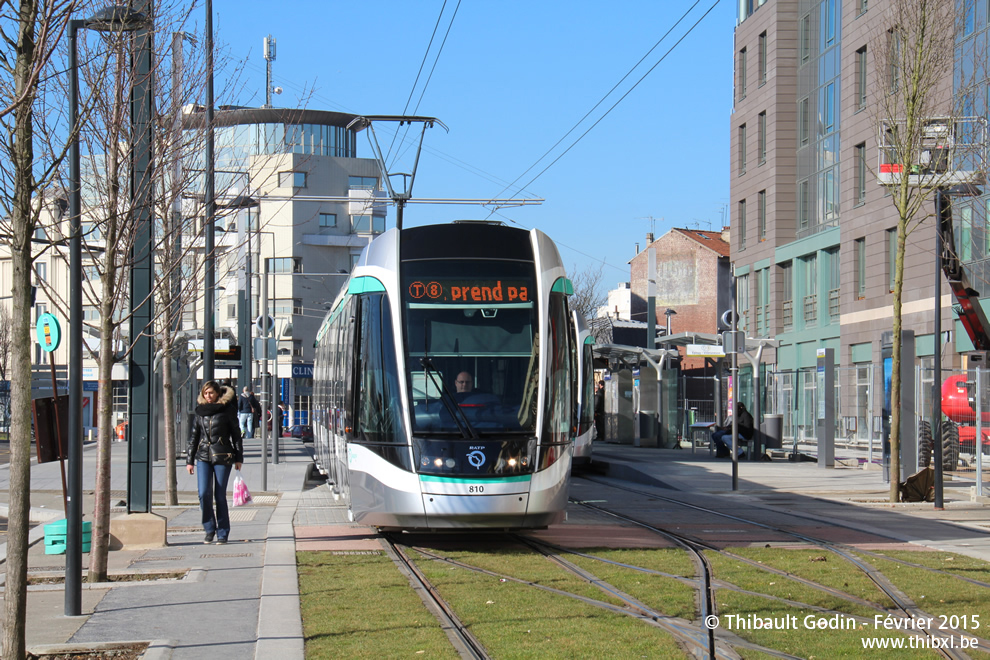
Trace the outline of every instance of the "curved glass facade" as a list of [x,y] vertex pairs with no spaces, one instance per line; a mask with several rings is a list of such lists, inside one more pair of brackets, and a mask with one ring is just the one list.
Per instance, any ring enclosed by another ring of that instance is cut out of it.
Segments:
[[353,158],[357,156],[355,132],[340,126],[309,124],[262,123],[231,126],[220,126],[215,129],[215,141],[217,149],[217,165],[219,169],[233,169],[246,166],[250,157],[256,155],[269,155],[289,153]]

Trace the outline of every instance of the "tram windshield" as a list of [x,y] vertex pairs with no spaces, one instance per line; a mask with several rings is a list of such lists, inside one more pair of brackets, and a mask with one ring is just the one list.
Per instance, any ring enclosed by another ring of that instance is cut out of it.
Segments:
[[413,401],[413,434],[454,434],[466,437],[496,433],[534,433],[535,419],[529,414],[535,394],[528,385],[539,362],[535,330],[538,321],[536,285],[532,263],[487,260],[426,260],[403,263],[403,297],[409,389]]

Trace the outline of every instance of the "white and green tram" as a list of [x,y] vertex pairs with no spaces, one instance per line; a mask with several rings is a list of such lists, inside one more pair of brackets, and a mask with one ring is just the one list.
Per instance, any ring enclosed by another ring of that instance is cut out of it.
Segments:
[[544,527],[560,520],[567,502],[569,476],[579,421],[578,332],[567,302],[573,291],[556,246],[544,233],[485,222],[457,222],[387,231],[367,246],[318,332],[314,374],[313,428],[318,467],[327,474],[334,495],[346,499],[352,521],[385,529],[515,529]]

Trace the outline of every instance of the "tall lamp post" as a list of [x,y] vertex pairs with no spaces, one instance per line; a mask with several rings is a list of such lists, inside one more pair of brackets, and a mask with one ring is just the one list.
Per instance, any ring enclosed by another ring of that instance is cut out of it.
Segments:
[[68,27],[69,51],[69,122],[71,129],[69,156],[69,217],[70,229],[69,252],[70,295],[69,320],[69,357],[68,484],[67,539],[64,612],[66,616],[81,616],[82,480],[82,430],[81,419],[82,379],[82,332],[83,320],[81,290],[82,273],[81,258],[81,202],[78,101],[78,54],[77,50],[78,30],[83,29],[105,32],[131,32],[146,25],[146,16],[125,6],[112,6],[103,9],[88,19],[71,19]]

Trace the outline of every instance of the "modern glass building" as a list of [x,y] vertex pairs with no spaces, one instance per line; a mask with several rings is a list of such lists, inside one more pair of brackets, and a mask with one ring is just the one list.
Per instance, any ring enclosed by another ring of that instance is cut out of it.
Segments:
[[[843,403],[842,435],[866,440],[875,429],[879,406],[867,407],[882,394],[881,370],[885,333],[891,332],[897,214],[886,189],[877,183],[878,131],[874,95],[887,72],[876,66],[877,36],[884,34],[888,2],[879,0],[740,0],[734,45],[734,105],[730,120],[731,251],[742,325],[750,337],[776,337],[781,347],[763,352],[764,368],[771,373],[771,402],[791,411],[785,421],[785,438],[815,433],[815,373],[818,348],[834,348]],[[903,326],[916,334],[916,366],[931,367],[937,346],[942,346],[945,368],[965,367],[969,340],[956,322],[948,287],[942,284],[942,338],[938,343],[934,335],[934,224],[930,218],[911,232],[904,260]],[[987,197],[958,202],[956,216],[960,253],[972,263],[988,254],[986,233]],[[968,32],[959,36],[955,72],[973,67],[973,53],[985,53],[987,18],[986,0],[962,0],[957,4],[967,17]],[[981,97],[972,102],[973,113],[985,115],[990,101],[984,81]],[[933,200],[920,214],[934,214]],[[952,81],[946,80],[945,95],[952,92]]]

